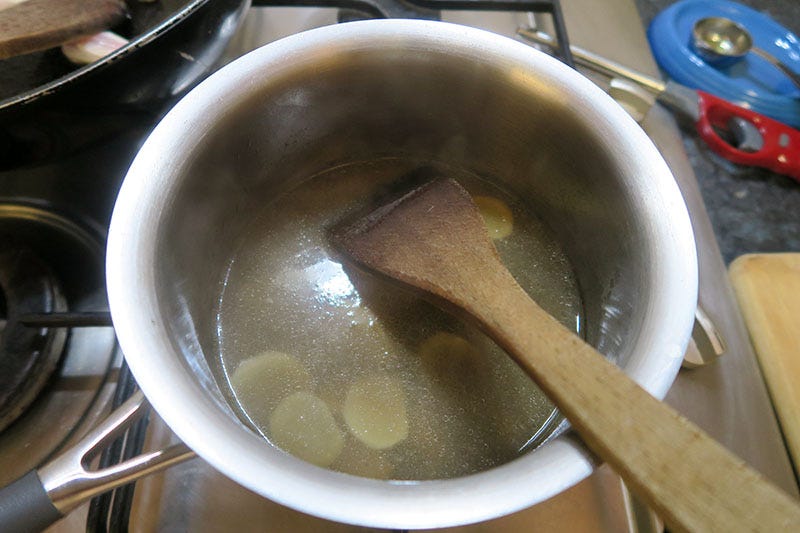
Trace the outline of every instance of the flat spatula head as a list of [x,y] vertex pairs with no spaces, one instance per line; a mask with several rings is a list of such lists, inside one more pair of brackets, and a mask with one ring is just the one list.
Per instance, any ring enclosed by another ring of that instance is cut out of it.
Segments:
[[334,229],[331,236],[334,244],[363,267],[464,307],[464,298],[481,287],[485,268],[503,268],[479,211],[466,190],[453,179],[437,179],[374,211],[365,217]]

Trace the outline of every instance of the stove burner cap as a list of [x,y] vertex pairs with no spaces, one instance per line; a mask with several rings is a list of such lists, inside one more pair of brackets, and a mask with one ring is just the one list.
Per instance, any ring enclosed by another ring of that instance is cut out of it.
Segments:
[[44,387],[57,364],[64,347],[67,334],[65,328],[28,327],[19,322],[19,317],[29,313],[53,313],[67,311],[66,301],[55,278],[50,270],[33,251],[11,239],[0,236],[0,279],[0,432],[23,413]]

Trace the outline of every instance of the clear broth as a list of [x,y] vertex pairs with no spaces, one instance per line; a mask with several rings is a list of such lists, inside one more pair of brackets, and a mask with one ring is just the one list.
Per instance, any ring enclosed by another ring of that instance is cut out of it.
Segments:
[[[352,270],[327,241],[326,230],[352,213],[365,212],[435,176],[454,177],[474,195],[497,197],[510,207],[514,217],[513,233],[495,243],[501,258],[522,287],[544,308],[569,328],[581,333],[582,306],[575,277],[567,257],[542,222],[518,199],[466,171],[410,160],[384,159],[337,167],[316,176],[272,201],[248,226],[228,263],[217,313],[217,337],[222,366],[242,413],[271,443],[270,422],[276,407],[264,405],[253,379],[232,378],[244,361],[268,351],[283,352],[302,365],[303,387],[326,405],[341,436],[341,451],[333,462],[325,460],[323,466],[359,476],[408,480],[441,479],[466,475],[508,462],[538,444],[554,427],[554,406],[505,353],[481,332],[402,289]],[[356,381],[382,375],[400,387],[399,397],[386,400],[403,403],[407,436],[394,445],[381,449],[369,446],[348,425],[348,391]],[[448,360],[420,357],[420,349],[433,336],[443,332],[465,339],[473,357]]]

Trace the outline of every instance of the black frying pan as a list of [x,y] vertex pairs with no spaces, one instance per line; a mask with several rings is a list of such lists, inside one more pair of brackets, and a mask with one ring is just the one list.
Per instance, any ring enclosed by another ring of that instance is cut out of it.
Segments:
[[[80,68],[70,63],[57,47],[4,59],[0,51],[0,102],[32,91],[38,92],[51,82],[75,72]],[[130,0],[127,4],[128,16],[110,29],[129,40],[142,36],[166,20],[177,11],[186,6],[189,0],[174,0],[151,2],[142,2],[138,0]],[[66,14],[58,13],[61,24],[69,24],[69,19],[80,20],[90,16],[77,6],[78,2],[66,2]],[[8,11],[0,11],[0,21],[7,15],[13,19],[13,14],[17,9],[9,9]],[[111,8],[105,9],[98,7],[94,9],[106,13],[111,12]],[[27,9],[25,4],[18,9]],[[10,32],[14,33],[13,22]],[[102,5],[115,5],[111,2]]]
[[130,40],[129,44],[103,59],[83,67],[73,66],[55,49],[0,61],[0,171],[24,167],[63,158],[112,136],[116,132],[140,123],[150,123],[164,112],[165,108],[205,76],[214,65],[237,26],[238,21],[249,4],[249,0],[159,0],[153,4],[130,0],[130,18],[113,29]]

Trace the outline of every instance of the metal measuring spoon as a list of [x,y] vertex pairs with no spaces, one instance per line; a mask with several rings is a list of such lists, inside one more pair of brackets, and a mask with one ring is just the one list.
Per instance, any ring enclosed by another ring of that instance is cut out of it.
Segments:
[[781,70],[785,75],[791,79],[796,86],[800,87],[800,74],[793,71],[770,53],[754,45],[751,35],[743,26],[732,20],[724,17],[709,17],[698,20],[694,25],[692,34],[694,46],[701,56],[712,61],[724,58],[740,59],[751,51]]

